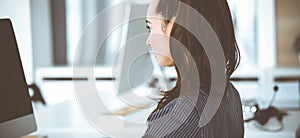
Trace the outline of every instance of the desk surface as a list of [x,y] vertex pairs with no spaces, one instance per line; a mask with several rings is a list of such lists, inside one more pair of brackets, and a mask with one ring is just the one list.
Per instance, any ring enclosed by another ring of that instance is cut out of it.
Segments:
[[245,123],[245,137],[250,138],[296,138],[296,131],[298,127],[300,124],[300,111],[289,111],[288,114],[288,116],[284,117],[283,122],[284,126],[282,131],[276,132],[271,132],[263,131],[259,129],[252,123]]
[[[95,127],[91,125],[81,112],[76,102],[74,101],[67,101],[54,106],[38,109],[35,110],[35,114],[38,128],[37,132],[30,134],[33,135],[47,135],[47,138],[64,138],[68,137],[77,138],[92,138],[107,137],[107,135],[99,131]],[[118,136],[122,136],[130,138],[135,137],[140,137],[144,132],[146,128],[146,121],[147,114],[154,109],[148,108],[136,112],[126,116],[122,118],[127,121],[132,121],[134,120],[138,122],[137,126],[124,122],[113,122],[111,121],[114,116],[110,115],[102,114],[98,116],[99,123],[106,124],[108,128],[110,127],[114,128],[110,130],[109,134],[118,134]]]
[[[38,127],[38,131],[32,134],[42,135],[46,135],[50,138],[64,138],[68,137],[77,138],[92,138],[107,137],[105,134],[98,131],[90,124],[88,122],[81,113],[78,107],[76,102],[68,101],[55,106],[44,108],[46,109],[39,109],[35,112],[37,120]],[[300,122],[300,111],[290,111],[288,116],[283,119],[284,125],[284,129],[279,132],[270,132],[262,131],[250,124],[245,124],[245,138],[269,138],[285,138],[289,137],[294,138],[296,134],[296,130]],[[131,138],[132,137],[138,137],[146,130],[146,125],[137,127],[135,126],[129,126],[125,124],[120,124],[118,128],[112,129],[110,133],[120,134],[119,136]],[[142,119],[149,113],[150,109],[146,109],[127,116],[127,119]],[[100,115],[99,118],[100,119],[109,121],[109,116],[105,115]]]
[[[58,100],[54,102],[50,106],[45,108],[35,109],[35,113],[38,127],[38,131],[32,134],[47,134],[49,138],[64,138],[68,137],[77,138],[87,138],[106,137],[104,134],[96,130],[86,119],[82,114],[79,109],[77,103],[73,101],[74,99],[70,98],[75,94],[71,92],[73,91],[73,86],[66,85],[67,82],[61,82],[54,85],[50,85],[55,82],[50,81],[50,83],[48,82],[45,88],[50,92],[44,97],[52,97],[49,101]],[[290,116],[284,118],[284,123],[285,127],[283,131],[274,133],[262,131],[248,124],[245,124],[245,138],[251,138],[253,137],[258,138],[262,137],[263,138],[270,137],[274,138],[279,137],[294,137],[296,129],[299,124],[300,115],[300,111],[295,112],[289,112]],[[118,133],[125,137],[137,137],[141,135],[146,127],[146,125],[137,127],[138,126],[129,126],[125,123],[119,126],[118,128],[114,129],[114,133]],[[297,68],[293,69],[287,69],[282,68],[278,69],[273,69],[269,71],[266,71],[266,75],[273,78],[267,80],[274,80],[274,77],[291,76],[300,76],[300,69]],[[37,76],[45,76],[52,77],[48,75],[52,73],[56,76],[60,76],[63,77],[68,76],[72,76],[72,71],[67,68],[65,72],[60,69],[54,70],[50,70],[43,70],[39,72]],[[133,120],[145,120],[149,113],[153,109],[147,109],[128,116],[127,115],[126,119]],[[252,73],[246,72],[241,74],[235,74],[235,76],[248,77],[257,77],[260,73]],[[104,119],[110,121],[108,116],[103,115],[99,115],[99,120]],[[58,99],[62,98],[56,95],[64,94],[65,99],[60,100]],[[60,91],[55,91],[54,87],[59,87]],[[107,86],[103,87],[101,85],[100,89],[107,88],[111,88]],[[65,100],[67,99],[70,101],[64,102],[60,102]],[[103,75],[102,71],[95,71],[98,72],[102,72],[99,76]],[[71,89],[63,89],[67,87]],[[109,73],[103,73],[108,75]],[[94,76],[98,76],[97,74]]]

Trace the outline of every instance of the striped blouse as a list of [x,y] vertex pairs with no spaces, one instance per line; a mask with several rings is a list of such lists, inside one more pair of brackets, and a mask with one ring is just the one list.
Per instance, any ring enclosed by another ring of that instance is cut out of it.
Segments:
[[230,82],[229,87],[225,93],[223,99],[219,108],[215,115],[212,119],[206,126],[202,127],[199,126],[200,115],[199,111],[202,111],[205,105],[206,100],[208,96],[199,95],[198,100],[195,107],[191,102],[193,97],[180,97],[175,99],[169,103],[161,109],[153,113],[148,123],[148,127],[143,137],[144,138],[158,138],[162,137],[167,138],[242,138],[244,135],[244,126],[242,113],[242,109],[240,97],[238,92]]

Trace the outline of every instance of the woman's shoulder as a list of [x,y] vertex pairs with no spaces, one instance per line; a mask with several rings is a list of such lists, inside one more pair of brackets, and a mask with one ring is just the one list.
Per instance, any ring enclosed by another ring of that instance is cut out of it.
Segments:
[[160,118],[166,115],[170,115],[174,117],[175,116],[187,116],[185,115],[191,112],[195,109],[196,109],[195,106],[196,105],[195,102],[196,99],[194,97],[190,96],[179,96],[179,97],[174,99],[165,106],[159,110],[158,110],[152,114],[152,116],[150,120],[155,120]]
[[199,104],[199,101],[203,101],[203,103],[206,101],[207,97],[202,95],[200,91],[200,93],[194,95],[180,96],[177,98],[173,100],[179,105],[188,105],[193,106],[197,105],[198,106],[197,104]]
[[184,108],[185,106],[189,106],[189,107],[196,104],[192,104],[194,103],[196,99],[194,97],[190,96],[180,96],[174,99],[165,106],[159,110],[157,110],[162,112],[163,111],[169,110],[175,108],[174,110]]
[[[180,104],[189,104],[194,106],[195,104],[198,107],[206,106],[205,105],[209,97],[209,92],[205,90],[198,90],[200,91],[188,92],[188,94],[184,95],[183,94],[176,98],[172,100],[174,101],[170,102],[170,105],[174,106],[175,103]],[[229,94],[234,97],[238,99],[240,99],[240,96],[238,91],[235,87],[230,81],[229,83],[226,90],[223,94],[224,97],[227,94]]]

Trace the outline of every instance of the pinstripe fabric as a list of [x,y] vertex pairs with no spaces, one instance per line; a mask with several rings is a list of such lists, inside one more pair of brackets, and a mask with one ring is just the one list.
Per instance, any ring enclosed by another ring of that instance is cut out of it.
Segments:
[[244,131],[241,101],[238,92],[230,82],[229,87],[225,93],[221,104],[217,112],[213,118],[210,123],[205,126],[200,128],[198,124],[200,117],[206,102],[207,96],[199,94],[198,100],[195,107],[191,102],[193,97],[180,97],[173,100],[160,110],[153,113],[148,123],[148,127],[143,138],[156,138],[160,137],[171,138],[240,138],[244,136]]

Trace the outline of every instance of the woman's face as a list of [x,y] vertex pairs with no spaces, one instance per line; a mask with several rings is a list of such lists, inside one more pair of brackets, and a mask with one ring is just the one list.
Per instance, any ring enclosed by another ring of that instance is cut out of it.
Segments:
[[165,25],[164,22],[163,17],[155,12],[156,7],[158,2],[158,0],[154,0],[150,5],[148,9],[146,23],[149,30],[149,35],[146,44],[152,48],[158,61],[161,66],[172,66],[174,65],[173,60],[171,56],[170,49],[170,42],[169,44],[170,37],[170,33],[172,29],[174,23],[172,20],[169,24]]

